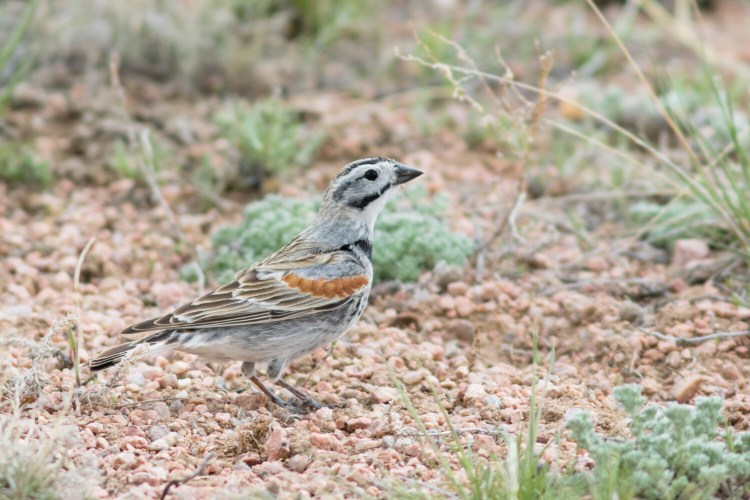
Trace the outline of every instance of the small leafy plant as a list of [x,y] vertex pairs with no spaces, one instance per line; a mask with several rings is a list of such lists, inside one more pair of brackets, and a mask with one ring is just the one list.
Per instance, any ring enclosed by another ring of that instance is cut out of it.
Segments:
[[451,231],[443,215],[449,210],[449,199],[444,196],[434,196],[429,198],[425,190],[417,188],[404,192],[404,196],[388,203],[379,217],[375,227],[373,257],[375,280],[395,279],[405,282],[416,281],[423,271],[433,269],[438,262],[454,265],[463,265],[474,250],[474,243],[465,236]]
[[52,431],[46,430],[35,422],[35,417],[23,415],[16,407],[15,411],[0,416],[0,441],[3,451],[0,455],[0,497],[10,499],[57,499],[66,496],[61,491],[70,491],[71,487],[86,488],[75,470],[66,470],[65,463],[63,437],[60,428]]
[[[19,54],[19,48],[27,33],[29,27],[33,20],[39,0],[32,0],[26,5],[24,10],[14,24],[12,29],[0,35],[0,114],[3,110],[15,87],[28,72],[32,64],[32,58],[25,54]],[[0,22],[6,13],[3,9],[0,13]]]
[[22,184],[42,188],[47,188],[52,183],[53,177],[49,164],[39,158],[33,150],[27,147],[11,143],[0,144],[0,181],[10,183]]
[[671,248],[676,240],[688,238],[696,238],[703,239],[716,246],[730,246],[733,241],[733,235],[719,224],[714,213],[711,208],[697,200],[690,198],[672,199],[668,204],[663,205],[650,201],[643,201],[633,204],[627,209],[634,227],[649,227],[642,237],[657,246]]
[[[113,143],[110,157],[107,166],[111,170],[116,174],[118,178],[125,178],[137,181],[144,179],[144,170],[140,163],[139,156],[142,153],[135,147],[129,146],[127,142],[119,139]],[[174,165],[169,164],[170,155],[170,149],[162,142],[149,139],[150,149],[148,152],[149,163],[155,175],[166,170]]]
[[[431,269],[439,262],[457,265],[463,265],[475,247],[469,238],[449,230],[443,215],[449,203],[445,197],[428,197],[424,190],[414,189],[388,204],[376,223],[373,263],[376,280],[394,279],[406,282],[415,281],[423,271]],[[305,201],[272,195],[246,206],[244,221],[239,225],[220,228],[211,238],[216,253],[202,266],[213,273],[218,281],[230,280],[235,272],[272,253],[308,226],[320,201]],[[184,279],[194,279],[190,266],[182,270]]]
[[664,408],[654,405],[643,406],[640,386],[630,384],[615,388],[614,396],[628,416],[632,439],[622,440],[606,439],[595,432],[591,415],[587,412],[577,412],[570,415],[566,424],[577,444],[588,451],[595,464],[593,473],[589,477],[593,499],[630,498],[658,499],[708,498],[718,495],[731,498],[746,498],[750,491],[750,433],[734,434],[720,429],[723,402],[720,397],[698,398],[695,406],[671,404]]
[[345,0],[289,0],[285,2],[280,2],[281,6],[291,12],[293,21],[292,26],[299,34],[307,37],[315,44],[321,48],[327,47],[336,40],[349,33],[351,35],[356,33],[358,25],[367,21],[373,14],[374,5],[366,2],[353,2]]
[[245,180],[244,185],[259,185],[265,177],[278,175],[294,168],[298,168],[309,163],[322,143],[323,135],[309,130],[303,123],[299,114],[286,106],[278,99],[272,98],[255,103],[251,108],[237,104],[229,108],[219,115],[217,121],[222,133],[240,154],[240,174]]

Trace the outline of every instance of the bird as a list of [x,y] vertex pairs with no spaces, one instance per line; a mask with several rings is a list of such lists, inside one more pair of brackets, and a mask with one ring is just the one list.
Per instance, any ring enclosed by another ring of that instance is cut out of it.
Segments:
[[[374,157],[357,160],[346,165],[329,184],[318,211],[307,228],[273,254],[238,272],[232,281],[177,308],[168,314],[131,325],[120,332],[126,339],[146,335],[109,349],[93,357],[87,364],[93,372],[120,364],[133,349],[147,345],[149,354],[176,350],[194,354],[211,361],[242,361],[242,374],[276,405],[292,410],[322,408],[322,404],[306,393],[283,380],[282,375],[290,362],[342,337],[361,316],[367,304],[373,280],[372,252],[374,226],[378,215],[397,187],[418,177],[424,173],[388,158]],[[295,397],[288,401],[281,399],[260,380],[257,370],[264,366],[267,379],[289,391]],[[299,405],[292,404],[296,397]]]

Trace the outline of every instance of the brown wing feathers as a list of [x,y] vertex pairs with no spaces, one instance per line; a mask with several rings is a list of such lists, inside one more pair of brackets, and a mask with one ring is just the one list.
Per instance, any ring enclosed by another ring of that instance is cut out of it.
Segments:
[[369,283],[368,276],[362,275],[325,279],[309,279],[290,272],[278,280],[274,278],[268,279],[258,279],[256,272],[251,270],[236,280],[196,299],[192,302],[180,307],[170,314],[133,325],[120,332],[125,335],[148,331],[179,328],[186,329],[239,326],[307,315],[321,309],[335,308],[347,302],[354,293]]

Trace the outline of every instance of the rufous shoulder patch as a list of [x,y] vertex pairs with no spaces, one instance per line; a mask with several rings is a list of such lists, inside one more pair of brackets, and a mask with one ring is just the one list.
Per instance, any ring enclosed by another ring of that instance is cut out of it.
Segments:
[[281,278],[287,285],[309,295],[330,299],[335,297],[344,298],[352,295],[355,291],[368,284],[368,278],[363,275],[337,278],[330,280],[326,280],[322,278],[314,280],[307,279],[291,273]]

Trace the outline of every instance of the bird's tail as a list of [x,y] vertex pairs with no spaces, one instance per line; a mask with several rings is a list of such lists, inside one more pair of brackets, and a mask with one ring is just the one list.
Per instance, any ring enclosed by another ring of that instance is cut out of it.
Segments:
[[169,340],[172,331],[163,331],[151,335],[139,340],[118,345],[98,354],[87,363],[89,367],[92,371],[99,371],[113,366],[124,360],[128,355],[132,351],[140,346],[148,346],[148,353],[160,352],[170,349]]

